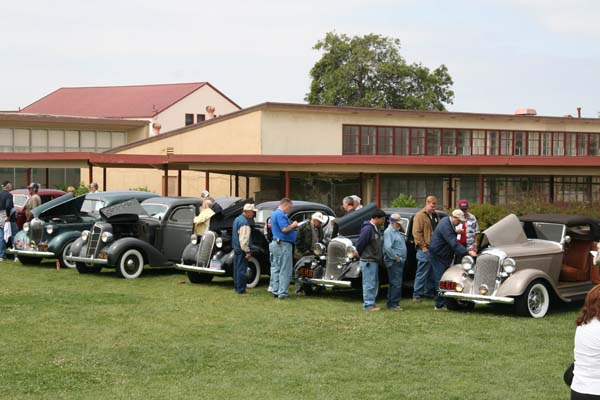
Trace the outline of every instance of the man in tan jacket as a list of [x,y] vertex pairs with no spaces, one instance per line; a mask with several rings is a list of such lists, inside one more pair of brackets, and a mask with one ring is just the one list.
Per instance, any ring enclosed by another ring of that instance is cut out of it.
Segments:
[[412,233],[415,242],[417,263],[417,269],[414,284],[413,301],[420,302],[424,296],[432,296],[435,289],[433,286],[433,272],[431,266],[429,251],[429,247],[433,232],[438,222],[438,216],[436,212],[437,200],[435,196],[427,196],[424,208],[415,215],[413,220]]

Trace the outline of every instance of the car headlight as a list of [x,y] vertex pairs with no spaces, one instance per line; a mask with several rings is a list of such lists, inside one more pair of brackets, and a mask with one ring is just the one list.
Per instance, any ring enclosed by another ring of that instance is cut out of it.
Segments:
[[51,236],[54,231],[54,226],[52,225],[47,225],[46,228],[46,233]]
[[325,251],[325,246],[321,243],[316,243],[313,247],[313,251],[314,255],[319,256],[321,256]]
[[470,256],[464,256],[461,261],[462,268],[466,271],[467,271],[471,270],[474,263],[474,259]]
[[101,236],[101,238],[102,242],[106,243],[112,240],[113,238],[113,234],[110,232],[103,232]]
[[81,237],[84,242],[87,241],[90,234],[90,231],[88,230],[84,230],[83,232],[82,230]]
[[193,245],[196,245],[198,242],[198,236],[196,234],[192,234],[190,237],[190,240]]
[[462,284],[460,283],[456,283],[455,290],[458,292],[463,292],[464,288]]
[[222,248],[223,246],[223,241],[222,237],[217,237],[215,240],[215,246],[218,248]]
[[512,274],[516,269],[516,263],[514,259],[510,258],[507,258],[503,260],[502,266],[503,270],[509,274]]
[[26,222],[25,224],[24,222],[23,229],[26,233],[27,232],[29,231],[30,226],[29,222]]
[[353,246],[350,246],[346,248],[346,257],[349,258],[353,258],[355,254],[356,250],[357,249]]
[[489,291],[489,289],[487,285],[483,284],[481,286],[480,284],[479,291],[480,295],[487,295]]

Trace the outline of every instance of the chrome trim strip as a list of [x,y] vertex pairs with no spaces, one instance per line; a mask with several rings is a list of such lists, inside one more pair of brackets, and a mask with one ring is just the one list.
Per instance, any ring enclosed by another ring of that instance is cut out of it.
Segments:
[[514,304],[515,299],[511,297],[490,296],[473,294],[455,292],[445,291],[447,292],[441,291],[441,296],[455,299],[460,300],[465,300],[484,303],[491,303]]
[[100,264],[104,265],[109,263],[107,259],[101,259],[90,257],[81,257],[69,255],[70,256],[65,256],[66,261],[77,262],[82,262],[86,264],[97,265],[95,264]]
[[347,281],[334,280],[322,279],[309,279],[310,282],[315,284],[320,285],[327,287],[341,287],[350,288],[351,286],[351,282]]
[[22,255],[43,258],[57,258],[57,256],[52,252],[41,251],[33,250],[18,250],[13,248],[9,248],[4,251],[9,254]]
[[174,265],[176,269],[178,269],[188,271],[204,273],[214,275],[222,275],[226,274],[226,271],[222,269],[209,268],[203,267],[199,267],[194,265],[190,265],[178,263]]

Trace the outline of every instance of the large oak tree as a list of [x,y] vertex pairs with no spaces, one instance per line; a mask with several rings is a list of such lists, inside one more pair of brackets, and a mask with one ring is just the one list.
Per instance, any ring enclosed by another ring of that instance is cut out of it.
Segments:
[[346,35],[329,32],[324,39],[317,42],[313,49],[323,51],[323,55],[310,71],[312,79],[311,88],[305,99],[311,104],[323,104],[343,106],[355,106],[385,108],[436,110],[445,111],[445,104],[452,104],[454,93],[451,89],[453,82],[444,64],[432,71],[419,63],[408,64],[400,54],[400,40],[375,34],[350,37]]

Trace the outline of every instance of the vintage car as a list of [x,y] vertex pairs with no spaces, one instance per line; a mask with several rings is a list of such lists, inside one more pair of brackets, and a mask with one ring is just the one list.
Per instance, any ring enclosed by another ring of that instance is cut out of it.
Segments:
[[188,242],[193,229],[193,220],[202,203],[202,199],[181,197],[153,197],[140,203],[135,199],[100,209],[102,220],[95,223],[91,229],[82,232],[80,238],[75,241],[71,247],[70,254],[66,256],[66,260],[75,264],[78,271],[83,274],[99,272],[103,267],[115,269],[118,276],[128,279],[140,277],[145,264],[156,267],[173,267],[176,261],[180,260],[184,248]]
[[544,317],[548,311],[553,298],[567,302],[583,299],[589,290],[600,281],[598,267],[593,265],[592,250],[596,250],[595,241],[600,240],[600,230],[596,220],[588,217],[565,215],[527,215],[519,218],[510,214],[484,231],[477,259],[467,256],[463,258],[461,264],[450,267],[441,278],[440,289],[449,309],[471,309],[476,304],[487,304],[491,303],[512,304],[517,315],[538,318]]
[[[28,189],[16,189],[11,191],[13,198],[14,207],[17,213],[17,225],[20,230],[22,229],[25,222],[26,222],[25,207],[24,207],[27,201],[30,197]],[[55,189],[41,189],[41,187],[38,191],[38,195],[40,196],[42,204],[46,203],[65,194],[65,192],[61,190]]]
[[65,256],[69,253],[70,246],[80,236],[82,231],[89,229],[100,217],[99,212],[100,208],[134,198],[140,200],[157,196],[153,193],[137,191],[114,191],[106,192],[90,193],[77,197],[67,194],[43,204],[32,211],[34,217],[31,221],[24,224],[23,229],[15,236],[15,245],[6,252],[16,255],[21,263],[27,265],[39,264],[44,259],[58,259],[61,267],[74,268],[74,264],[65,260]]
[[[186,272],[191,283],[210,283],[214,276],[233,276],[232,224],[236,217],[240,215],[245,204],[253,203],[252,199],[243,200],[239,199],[232,203],[230,202],[225,203],[217,198],[217,202],[223,206],[229,204],[223,208],[222,215],[216,215],[211,218],[209,230],[202,235],[191,235],[191,241],[183,252],[180,262],[175,267]],[[254,225],[251,232],[251,250],[252,256],[248,261],[248,268],[246,272],[247,280],[247,287],[252,288],[259,284],[261,274],[269,274],[269,256],[268,243],[260,228]]]

